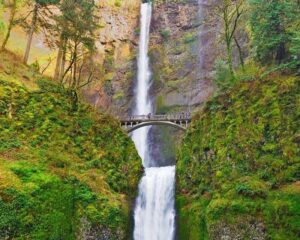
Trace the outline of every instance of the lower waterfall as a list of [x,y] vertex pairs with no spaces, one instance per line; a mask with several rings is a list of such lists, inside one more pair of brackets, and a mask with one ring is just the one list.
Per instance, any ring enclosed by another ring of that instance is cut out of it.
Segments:
[[139,195],[137,199],[135,213],[134,217],[135,221],[134,239],[153,240],[164,240],[173,239],[174,235],[175,225],[174,194],[175,182],[175,166],[169,166],[171,167],[151,168],[146,168],[145,176],[141,180],[139,188]]

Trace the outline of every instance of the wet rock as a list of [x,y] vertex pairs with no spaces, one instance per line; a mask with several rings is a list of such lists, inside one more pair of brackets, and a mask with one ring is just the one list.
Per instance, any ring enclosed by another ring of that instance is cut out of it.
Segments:
[[169,2],[159,1],[154,4],[151,38],[151,47],[150,51],[152,60],[154,95],[164,99],[157,106],[158,111],[169,109],[181,107],[185,109],[189,106],[197,106],[203,103],[212,93],[213,89],[211,72],[212,73],[217,52],[212,51],[216,40],[212,30],[215,26],[205,24],[204,20],[212,5],[201,1],[181,1]]
[[261,221],[252,219],[247,219],[249,220],[241,220],[236,222],[238,223],[234,224],[228,224],[223,222],[219,224],[214,225],[209,228],[209,231],[210,239],[215,240],[241,240],[245,239],[258,240],[265,240],[266,238],[265,227],[263,223]]
[[126,237],[124,232],[119,229],[117,229],[114,231],[105,226],[92,226],[92,224],[85,218],[81,218],[80,221],[80,228],[76,239],[79,240],[113,240],[111,239],[120,240],[124,240]]

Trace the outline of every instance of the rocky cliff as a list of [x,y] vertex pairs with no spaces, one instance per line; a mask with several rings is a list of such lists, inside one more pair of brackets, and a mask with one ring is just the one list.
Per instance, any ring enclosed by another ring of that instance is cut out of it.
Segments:
[[[217,35],[218,21],[209,21],[211,17],[210,12],[215,6],[214,2],[192,0],[190,1],[154,1],[153,6],[153,13],[149,54],[151,58],[152,76],[153,81],[152,94],[156,102],[156,112],[175,111],[201,105],[213,92],[212,75],[215,60],[220,51],[217,46]],[[102,2],[100,11],[103,27],[100,31],[100,39],[98,43],[98,53],[96,59],[102,67],[102,73],[99,82],[91,86],[86,95],[89,101],[95,105],[105,107],[115,112],[129,112],[134,103],[132,101],[132,93],[136,78],[136,62],[139,32],[139,12],[140,0],[121,2],[118,6]]]
[[211,22],[207,23],[205,20],[208,16],[209,11],[213,3],[208,4],[204,1],[155,1],[154,5],[152,27],[152,33],[150,53],[153,72],[153,90],[156,96],[156,106],[158,112],[165,112],[171,110],[187,109],[187,106],[197,106],[204,102],[211,94],[213,90],[211,78],[214,62],[217,52],[213,51],[215,43],[215,27]]
[[99,14],[101,27],[99,31],[99,41],[96,42],[97,48],[97,53],[93,60],[98,63],[100,70],[99,74],[97,76],[97,81],[86,89],[84,95],[91,104],[99,108],[100,107],[115,113],[126,112],[131,105],[132,97],[132,88],[135,77],[136,51],[138,44],[138,32],[139,20],[140,0],[116,1],[105,0],[107,1],[99,1]]
[[[217,56],[221,51],[217,43],[217,29],[219,29],[219,24],[217,20],[213,19],[210,12],[216,7],[216,1],[200,1],[196,0],[184,1],[154,1],[153,8],[153,15],[151,27],[151,33],[149,54],[151,59],[152,75],[153,84],[151,91],[155,105],[155,112],[160,113],[187,111],[191,111],[196,107],[202,105],[212,94],[214,88],[212,83],[214,64]],[[151,137],[153,142],[161,144],[154,144],[150,145],[153,156],[161,161],[159,164],[168,164],[175,161],[174,153],[179,133],[172,129],[159,127],[153,127]]]
[[[153,74],[153,86],[152,93],[156,100],[156,107],[158,112],[185,109],[187,105],[196,106],[204,102],[213,91],[211,76],[215,59],[218,53],[216,45],[216,30],[217,22],[208,20],[210,17],[209,12],[214,6],[214,2],[193,0],[185,1],[180,0],[168,1],[158,0],[153,2],[153,15],[151,31],[150,52]],[[116,114],[120,114],[130,111],[133,105],[132,98],[133,87],[136,80],[136,62],[139,34],[140,0],[101,0],[97,1],[99,22],[100,28],[97,33],[98,39],[96,43],[97,50],[92,60],[97,64],[97,71],[94,82],[84,89],[83,96],[90,104],[99,108],[108,110]],[[54,71],[57,49],[49,49],[45,43],[45,38],[42,33],[35,33],[33,39],[32,50],[30,54],[30,64],[36,61],[42,69],[48,65],[51,58],[50,64],[45,73],[52,76]],[[19,26],[12,30],[12,36],[8,45],[9,49],[22,54],[26,44],[26,33]],[[20,13],[27,10],[23,9]]]

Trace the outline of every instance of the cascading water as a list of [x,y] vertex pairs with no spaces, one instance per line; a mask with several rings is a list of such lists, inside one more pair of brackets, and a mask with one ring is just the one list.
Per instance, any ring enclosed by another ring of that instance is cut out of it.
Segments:
[[[175,173],[175,166],[163,167],[150,167],[155,165],[155,159],[150,158],[148,136],[150,127],[144,127],[134,132],[132,136],[143,162],[145,169],[145,174],[141,180],[139,187],[139,194],[136,203],[134,214],[134,240],[173,240],[175,231],[175,209],[174,205]],[[149,95],[149,91],[151,83],[151,72],[149,66],[148,50],[150,27],[151,20],[152,4],[150,2],[141,4],[141,24],[138,63],[138,78],[137,85],[135,89],[135,100],[136,106],[134,110],[134,114],[139,115],[143,115],[151,113],[153,109],[152,103]]]
[[[151,100],[149,96],[149,91],[151,83],[151,72],[149,66],[148,49],[149,39],[152,8],[151,3],[143,3],[141,6],[141,19],[139,48],[138,63],[138,69],[137,84],[135,90],[135,104],[134,115],[139,115],[148,114],[152,112],[152,107]],[[150,127],[145,127],[137,130],[133,133],[132,138],[143,161],[144,168],[150,165],[148,157],[148,135]]]

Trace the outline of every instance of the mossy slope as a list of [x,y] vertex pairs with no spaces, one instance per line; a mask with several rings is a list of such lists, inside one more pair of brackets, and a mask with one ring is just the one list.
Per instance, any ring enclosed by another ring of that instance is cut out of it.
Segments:
[[177,202],[179,218],[179,233],[180,239],[225,239],[261,239],[299,239],[300,235],[300,104],[300,81],[299,77],[270,74],[259,80],[240,83],[228,93],[215,98],[208,102],[206,106],[194,119],[191,127],[184,138],[182,146],[178,152],[178,189]]
[[95,239],[126,239],[128,231],[129,213],[128,199],[135,194],[141,170],[140,160],[131,141],[119,126],[118,122],[108,115],[94,111],[91,107],[83,104],[74,107],[72,98],[68,92],[48,81],[42,80],[38,81],[39,86],[38,90],[32,91],[14,82],[1,79],[0,84],[0,239],[85,239],[89,236]]

